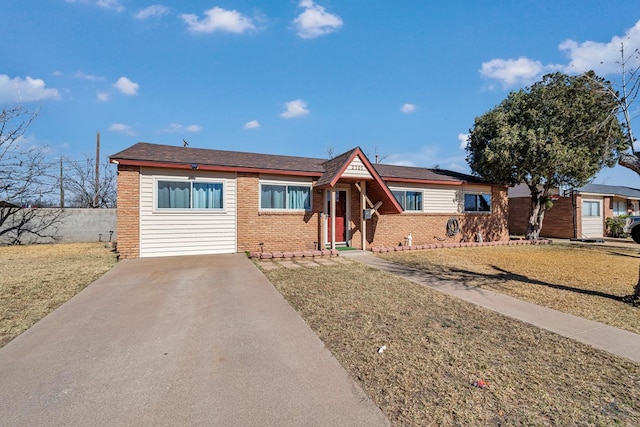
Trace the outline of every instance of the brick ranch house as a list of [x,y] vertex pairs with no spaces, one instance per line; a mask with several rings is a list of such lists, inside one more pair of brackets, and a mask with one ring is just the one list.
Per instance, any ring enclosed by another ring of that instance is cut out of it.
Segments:
[[[626,215],[640,215],[640,190],[628,187],[593,184],[588,184],[576,189],[554,190],[553,205],[545,214],[541,236],[553,238],[602,238],[608,235],[606,219]],[[529,189],[525,186],[521,185],[509,189],[509,229],[511,234],[526,234],[530,201]]]
[[117,248],[122,258],[228,253],[248,251],[290,251],[349,246],[360,249],[399,245],[475,241],[480,235],[484,241],[508,240],[507,187],[483,182],[471,176],[449,171],[371,163],[359,147],[355,148],[330,160],[151,144],[140,142],[110,157],[118,168]]

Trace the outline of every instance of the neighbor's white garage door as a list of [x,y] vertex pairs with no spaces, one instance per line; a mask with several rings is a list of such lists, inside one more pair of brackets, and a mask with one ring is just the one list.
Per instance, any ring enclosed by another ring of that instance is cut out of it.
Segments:
[[604,226],[603,217],[603,198],[582,198],[582,236],[579,237],[594,238],[602,238]]

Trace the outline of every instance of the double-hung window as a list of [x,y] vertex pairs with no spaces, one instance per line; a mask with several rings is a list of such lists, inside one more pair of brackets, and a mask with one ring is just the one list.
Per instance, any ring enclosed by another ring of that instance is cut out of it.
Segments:
[[600,202],[596,201],[583,201],[583,216],[593,217],[597,217],[600,216]]
[[307,211],[311,210],[311,185],[305,185],[283,184],[265,183],[260,184],[260,208],[264,210],[303,210]]
[[207,182],[157,180],[157,209],[216,209],[220,210],[224,208],[224,187],[222,182]]
[[490,194],[481,194],[466,193],[464,196],[464,211],[466,212],[491,213],[491,198]]
[[613,212],[614,216],[620,216],[627,215],[627,203],[624,201],[614,201],[613,204]]
[[415,191],[396,190],[391,191],[398,202],[405,211],[423,211],[423,193],[420,191]]

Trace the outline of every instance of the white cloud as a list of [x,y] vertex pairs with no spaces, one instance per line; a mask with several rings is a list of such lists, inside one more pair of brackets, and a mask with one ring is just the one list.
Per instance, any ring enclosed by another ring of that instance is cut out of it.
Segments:
[[60,92],[54,88],[46,88],[46,84],[44,80],[40,79],[35,79],[28,76],[24,78],[19,77],[11,78],[8,75],[0,74],[0,103],[16,103],[38,101],[50,99],[60,99]]
[[88,74],[85,73],[81,71],[77,71],[74,75],[74,78],[76,78],[94,82],[105,81],[104,77]]
[[286,118],[293,118],[308,115],[310,111],[307,108],[307,104],[304,100],[299,99],[285,103],[285,111],[280,114],[281,117]]
[[301,0],[298,6],[305,9],[299,16],[295,18],[293,22],[297,31],[297,35],[304,39],[312,39],[324,35],[332,33],[340,29],[343,25],[342,19],[337,15],[326,12],[325,8],[316,4],[311,0]]
[[134,16],[135,19],[144,20],[150,18],[156,17],[160,17],[168,13],[169,13],[169,8],[165,6],[157,4],[154,4],[138,11]]
[[483,63],[480,73],[485,77],[502,81],[504,87],[510,87],[527,85],[532,83],[538,79],[543,73],[550,72],[554,68],[558,68],[551,66],[545,66],[539,61],[532,60],[525,57],[521,57],[517,59],[494,59],[487,62]]
[[129,125],[124,124],[120,123],[113,123],[109,128],[108,130],[112,132],[120,133],[129,136],[136,136],[136,133],[133,128]]
[[139,84],[132,81],[125,77],[120,77],[117,82],[112,85],[122,93],[126,95],[138,95]]
[[202,129],[201,126],[193,124],[187,126],[177,123],[171,123],[164,129],[161,131],[168,133],[182,133],[186,132],[193,133],[199,132]]
[[460,149],[465,150],[468,144],[468,142],[469,134],[465,134],[461,133],[459,134],[458,135],[458,139],[460,143],[459,146]]
[[[497,80],[502,82],[503,87],[512,87],[528,85],[538,80],[545,74],[550,72],[559,71],[569,74],[576,74],[591,70],[602,76],[620,72],[621,54],[620,50],[623,43],[626,57],[640,47],[640,19],[633,27],[625,31],[624,36],[613,36],[609,42],[588,41],[580,42],[568,39],[560,43],[558,47],[560,51],[566,52],[569,61],[566,65],[560,64],[544,64],[540,61],[524,57],[516,59],[493,59],[482,64],[480,74],[488,78]],[[640,57],[634,54],[627,66],[629,70],[640,66]]]
[[121,5],[118,0],[64,0],[68,3],[74,3],[89,4],[97,6],[103,8],[120,12],[124,11],[125,7]]
[[205,17],[201,19],[195,14],[184,14],[180,15],[181,19],[186,23],[190,32],[195,33],[211,33],[217,31],[236,33],[241,33],[256,29],[255,25],[252,23],[251,19],[234,10],[226,10],[219,7],[215,7],[204,12]]
[[110,100],[110,94],[107,92],[98,92],[96,95],[98,101],[102,102],[106,102]]
[[120,4],[118,0],[97,0],[96,5],[103,8],[113,10],[120,12],[121,12],[126,8]]
[[[559,44],[559,49],[566,52],[570,60],[565,69],[566,73],[581,73],[589,70],[593,70],[598,74],[603,75],[620,72],[621,47],[624,43],[625,55],[628,55],[640,48],[640,19],[633,27],[627,30],[623,36],[613,36],[610,41],[606,43],[591,41],[586,41],[581,43],[571,40],[566,40]],[[635,64],[629,64],[632,68],[640,65],[640,58],[634,54]]]
[[260,123],[256,120],[252,120],[244,124],[244,129],[251,129],[258,128],[260,127]]
[[401,110],[404,113],[412,113],[416,111],[417,107],[415,104],[407,103],[406,103],[402,105]]

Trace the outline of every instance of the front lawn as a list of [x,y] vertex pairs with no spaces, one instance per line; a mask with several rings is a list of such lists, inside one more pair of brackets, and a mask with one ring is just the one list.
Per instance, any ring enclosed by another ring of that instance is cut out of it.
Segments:
[[621,247],[602,245],[553,244],[541,246],[502,246],[394,252],[380,255],[386,259],[419,269],[444,279],[448,279],[510,295],[517,298],[637,333],[640,333],[640,310],[622,302],[622,297],[631,294],[637,281],[640,262],[640,250],[633,247]]
[[[455,425],[560,425],[564,426],[609,425],[640,425],[640,365],[488,310],[353,261],[345,265],[269,270],[264,273],[396,426]],[[474,386],[480,379],[488,385],[484,389]],[[452,268],[442,268],[451,277],[454,272]],[[456,255],[450,251],[442,251],[443,256]],[[386,346],[386,351],[378,352],[381,346]],[[473,248],[481,252],[486,248]]]
[[116,263],[115,253],[106,247],[104,243],[73,243],[71,244],[49,244],[0,247],[0,346],[4,345],[79,292],[106,272]]

